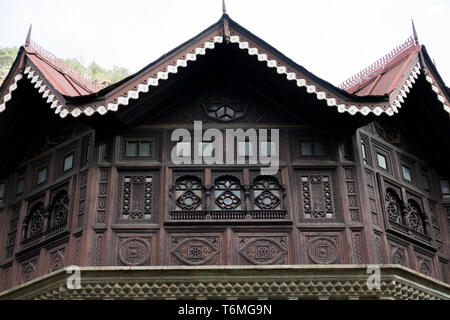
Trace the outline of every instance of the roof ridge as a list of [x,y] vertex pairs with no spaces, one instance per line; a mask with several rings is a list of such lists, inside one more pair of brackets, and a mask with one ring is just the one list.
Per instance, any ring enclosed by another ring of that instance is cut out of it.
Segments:
[[73,81],[89,92],[94,93],[102,89],[96,84],[91,78],[86,75],[79,72],[71,68],[59,58],[55,55],[44,48],[35,42],[29,39],[25,47],[29,52],[34,53],[49,64],[58,71],[67,76]]
[[349,91],[349,89],[353,88],[355,85],[360,84],[360,87],[365,83],[369,82],[374,76],[378,75],[378,71],[381,69],[384,70],[388,64],[401,57],[402,57],[405,52],[408,52],[408,50],[417,46],[416,42],[413,36],[410,36],[401,44],[397,46],[388,53],[367,67],[362,70],[358,73],[352,76],[340,84],[339,88]]

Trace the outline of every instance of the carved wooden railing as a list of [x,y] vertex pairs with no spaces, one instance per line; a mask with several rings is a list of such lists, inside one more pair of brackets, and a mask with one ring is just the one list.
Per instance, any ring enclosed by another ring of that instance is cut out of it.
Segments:
[[171,221],[201,220],[269,220],[287,220],[287,210],[218,210],[208,211],[204,210],[190,211],[181,210],[179,211],[173,211],[169,212],[169,217]]
[[61,225],[52,227],[47,230],[46,231],[33,236],[22,240],[21,243],[22,248],[30,247],[31,246],[42,242],[53,237],[62,233],[67,230],[67,223]]
[[433,245],[433,241],[432,237],[425,234],[417,231],[402,224],[392,220],[389,220],[389,223],[392,228],[396,231],[401,233],[414,239],[420,241],[429,245]]

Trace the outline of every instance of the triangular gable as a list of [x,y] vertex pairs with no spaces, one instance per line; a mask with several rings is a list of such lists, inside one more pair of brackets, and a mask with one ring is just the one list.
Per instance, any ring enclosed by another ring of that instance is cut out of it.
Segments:
[[426,52],[425,47],[418,44],[418,41],[412,36],[405,41],[405,42],[377,61],[357,74],[343,82],[339,87],[349,92],[359,96],[382,95],[388,95],[390,104],[394,112],[398,112],[410,92],[416,82],[418,75],[423,72],[427,81],[431,84],[431,88],[437,95],[438,100],[442,103],[443,107],[446,112],[450,113],[450,101],[448,92],[442,88],[446,88],[433,65],[429,63],[428,59],[424,59]]
[[[19,81],[25,76],[32,82],[46,100],[60,117],[64,118],[69,115],[77,117],[83,114],[90,116],[96,113],[103,115],[110,111],[115,112],[122,106],[127,106],[131,100],[138,100],[141,94],[146,93],[158,86],[160,80],[167,80],[171,74],[176,74],[180,68],[186,67],[196,60],[198,56],[207,54],[208,50],[213,50],[218,43],[226,43],[237,44],[240,49],[244,50],[269,68],[275,68],[278,74],[285,76],[288,81],[294,81],[296,85],[323,102],[331,108],[336,108],[339,113],[349,113],[353,115],[357,113],[364,115],[374,114],[378,116],[382,114],[393,115],[397,112],[421,71],[425,67],[420,60],[419,50],[415,53],[416,46],[411,46],[410,55],[395,77],[393,88],[390,92],[360,94],[338,88],[312,74],[251,33],[224,14],[218,22],[205,30],[201,33],[135,74],[118,83],[97,92],[79,86],[76,90],[77,83],[71,75],[60,70],[55,73],[45,70],[45,65],[39,65],[32,56],[26,55],[25,64],[11,80],[4,92],[0,92],[0,113],[4,109]],[[448,95],[443,94],[432,75],[427,73],[427,80],[431,79],[432,89],[437,92],[438,98],[444,105],[445,111],[450,112]],[[78,90],[79,95],[73,93]]]

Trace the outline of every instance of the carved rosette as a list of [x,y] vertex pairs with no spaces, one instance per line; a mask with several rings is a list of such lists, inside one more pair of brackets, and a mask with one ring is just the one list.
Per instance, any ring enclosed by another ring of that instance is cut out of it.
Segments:
[[288,264],[287,258],[286,237],[272,238],[253,238],[241,237],[239,240],[239,250],[240,264],[264,265],[283,264]]
[[315,237],[309,241],[307,249],[308,255],[312,262],[316,264],[332,264],[337,260],[339,251],[336,239],[325,237]]
[[170,265],[220,265],[219,248],[219,237],[191,238],[186,238],[184,239],[176,237],[172,239],[172,249],[170,255]]
[[141,238],[131,238],[127,239],[121,239],[119,246],[118,253],[118,257],[120,261],[123,265],[130,266],[134,266],[143,265],[144,263],[149,261],[151,251],[149,242],[145,239]]

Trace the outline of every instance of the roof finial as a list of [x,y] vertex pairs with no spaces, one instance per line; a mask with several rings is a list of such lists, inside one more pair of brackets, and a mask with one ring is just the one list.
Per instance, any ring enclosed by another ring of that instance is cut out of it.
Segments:
[[222,0],[222,8],[223,14],[227,14],[226,6],[225,1],[226,0]]
[[32,24],[30,24],[29,30],[27,36],[25,44],[25,46],[29,46],[31,41],[31,40]]
[[411,19],[413,32],[413,36],[415,44],[416,45],[420,44],[419,43],[419,41],[415,27],[413,19]]

